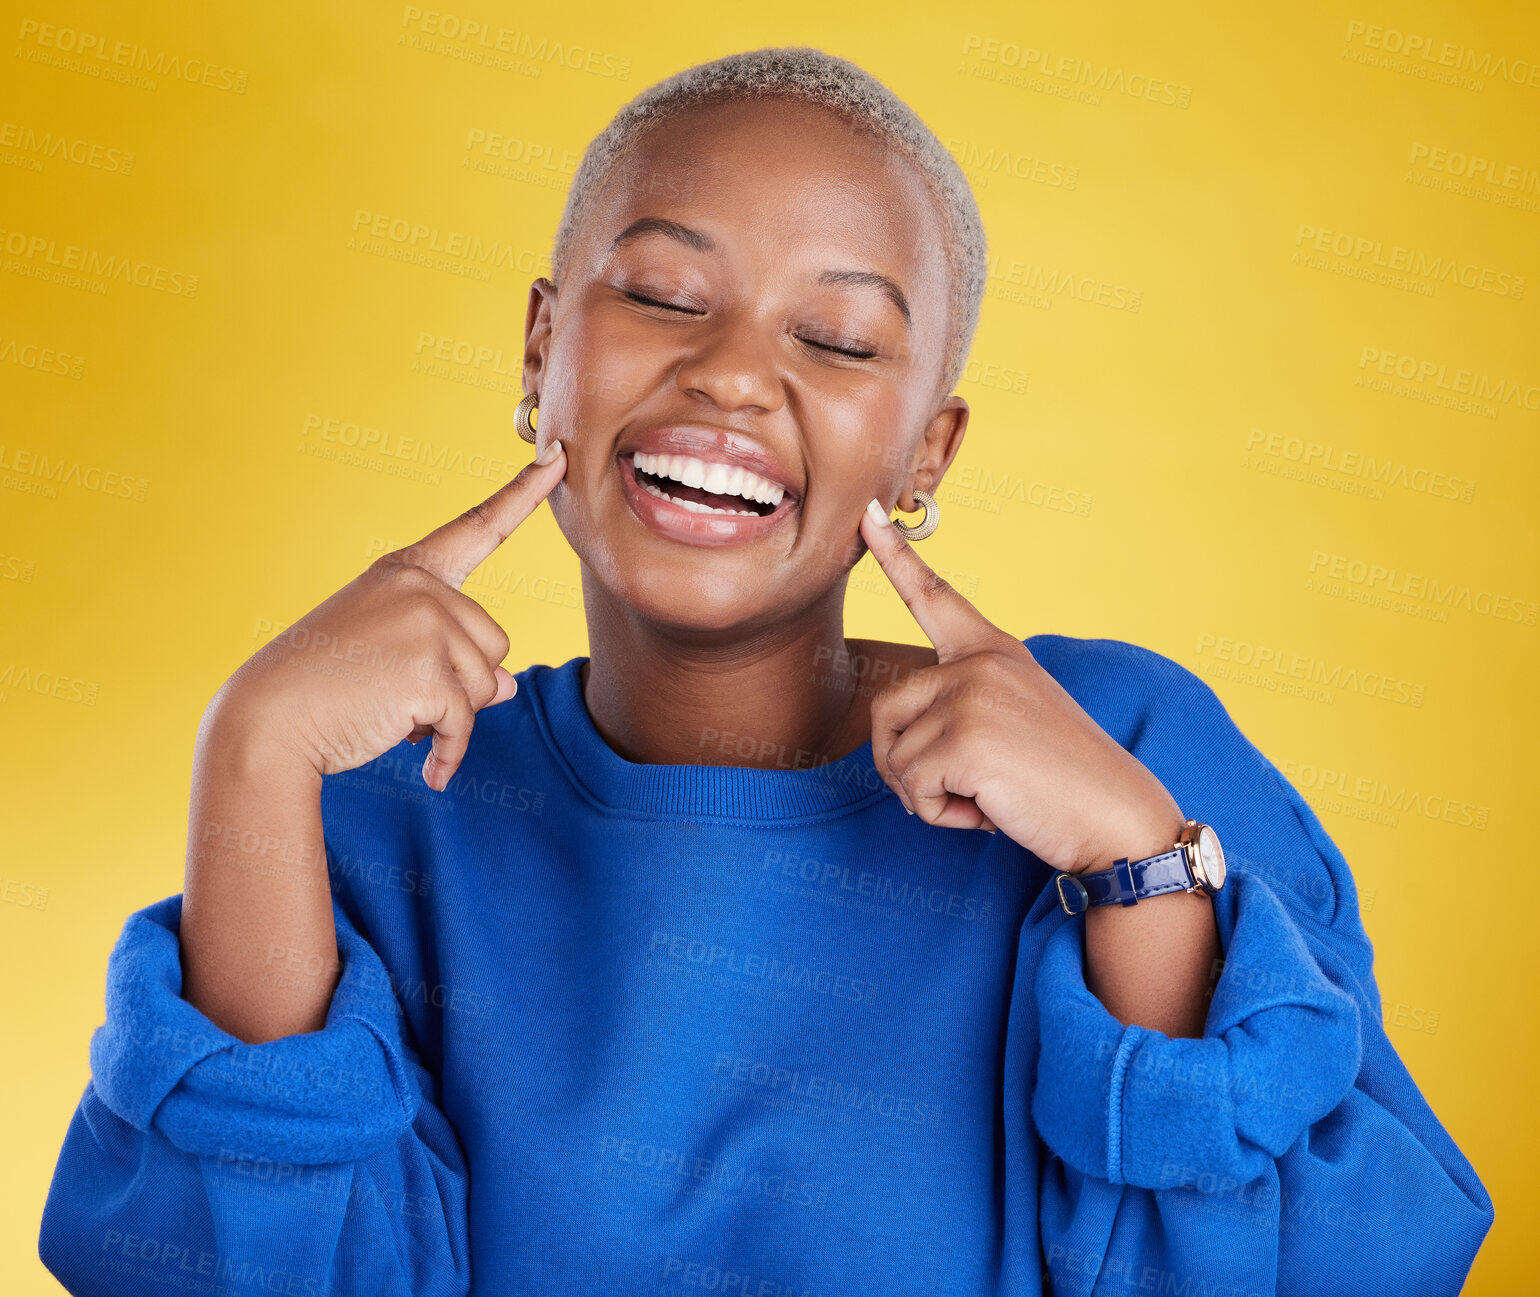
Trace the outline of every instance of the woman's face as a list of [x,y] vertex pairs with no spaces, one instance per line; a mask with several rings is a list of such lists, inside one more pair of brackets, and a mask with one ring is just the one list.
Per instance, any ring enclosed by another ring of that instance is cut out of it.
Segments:
[[858,522],[869,498],[914,509],[911,487],[933,490],[960,445],[968,406],[939,390],[948,319],[948,272],[941,221],[924,182],[900,154],[831,113],[791,100],[692,109],[649,130],[621,160],[576,232],[559,294],[544,278],[531,288],[523,386],[539,393],[539,442],[562,438],[569,466],[548,502],[590,577],[643,617],[680,629],[749,629],[784,621],[826,598],[864,550]]

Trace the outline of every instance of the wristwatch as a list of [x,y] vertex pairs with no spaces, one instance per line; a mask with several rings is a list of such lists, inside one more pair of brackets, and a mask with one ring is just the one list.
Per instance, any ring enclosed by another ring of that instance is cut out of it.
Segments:
[[1114,904],[1132,905],[1145,898],[1178,891],[1202,891],[1211,896],[1223,887],[1225,879],[1225,858],[1217,835],[1212,827],[1187,818],[1174,849],[1135,862],[1122,857],[1109,869],[1084,873],[1056,872],[1054,880],[1061,908],[1069,915],[1082,914],[1089,906]]

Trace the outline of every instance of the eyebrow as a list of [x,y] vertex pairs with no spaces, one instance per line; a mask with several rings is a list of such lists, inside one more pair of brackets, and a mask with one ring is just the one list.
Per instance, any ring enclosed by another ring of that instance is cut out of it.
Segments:
[[875,272],[858,270],[826,270],[819,275],[819,282],[823,284],[837,283],[874,286],[880,289],[893,303],[901,313],[907,326],[912,324],[911,312],[905,295],[896,283],[887,276]]
[[[698,251],[715,251],[716,245],[705,233],[666,218],[644,217],[634,221],[618,234],[609,246],[612,251],[628,240],[650,233],[662,234]],[[852,269],[830,270],[821,272],[818,282],[822,284],[844,284],[876,287],[891,301],[902,315],[907,326],[912,326],[912,314],[905,294],[891,278],[876,272]]]
[[611,250],[628,240],[647,233],[660,233],[683,243],[697,251],[715,251],[715,244],[706,234],[671,220],[653,217],[645,217],[632,222],[612,241]]

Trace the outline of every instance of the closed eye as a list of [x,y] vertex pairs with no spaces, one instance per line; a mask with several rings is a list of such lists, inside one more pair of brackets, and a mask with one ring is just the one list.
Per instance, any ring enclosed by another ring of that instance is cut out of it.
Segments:
[[704,312],[692,310],[686,307],[661,301],[633,291],[625,290],[623,295],[633,301],[662,309],[693,315],[704,314]]
[[[630,300],[645,305],[686,315],[704,315],[705,311],[698,311],[675,304],[662,301],[632,290],[623,290],[623,295]],[[877,353],[871,350],[842,348],[811,339],[801,338],[805,344],[825,352],[858,360],[874,359]]]
[[850,350],[815,341],[810,339],[802,339],[807,344],[825,351],[855,359],[871,359],[876,356],[876,352],[864,350]]

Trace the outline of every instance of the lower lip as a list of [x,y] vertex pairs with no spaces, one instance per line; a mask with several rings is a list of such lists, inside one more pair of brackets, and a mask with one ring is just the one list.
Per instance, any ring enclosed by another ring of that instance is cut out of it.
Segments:
[[730,546],[758,540],[774,528],[796,508],[795,503],[789,493],[783,495],[782,500],[771,513],[761,516],[697,513],[651,494],[636,479],[632,455],[623,453],[616,461],[632,511],[649,528],[672,539],[699,546]]

